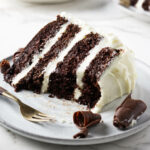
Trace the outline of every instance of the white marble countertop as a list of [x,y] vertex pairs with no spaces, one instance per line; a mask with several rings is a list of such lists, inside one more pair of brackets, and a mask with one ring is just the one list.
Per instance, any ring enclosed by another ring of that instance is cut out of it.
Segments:
[[[150,60],[148,56],[150,55],[150,22],[143,22],[134,18],[123,12],[115,5],[113,4],[111,0],[73,0],[67,3],[56,5],[44,5],[24,3],[20,2],[20,0],[0,0],[0,60],[12,54],[19,48],[25,46],[28,42],[33,36],[41,27],[47,23],[61,11],[65,11],[71,13],[75,16],[79,17],[84,20],[88,23],[94,26],[114,33],[119,36],[122,41],[135,52],[136,57],[138,57],[145,61],[146,63],[150,64]],[[84,149],[88,150],[92,149],[94,150],[98,149],[117,150],[133,149],[140,150],[150,150],[150,127],[137,134],[122,140],[110,143],[98,145],[76,147],[66,146],[62,146],[42,143],[25,138],[15,134],[1,127],[0,128],[0,150],[4,150],[8,149],[15,150],[38,150],[67,149],[71,150],[78,149]]]

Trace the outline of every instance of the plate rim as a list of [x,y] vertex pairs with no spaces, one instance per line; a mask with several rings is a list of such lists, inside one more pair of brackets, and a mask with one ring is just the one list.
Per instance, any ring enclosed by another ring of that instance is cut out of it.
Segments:
[[[50,137],[34,134],[27,131],[26,131],[19,129],[8,123],[7,123],[1,119],[0,121],[0,125],[7,129],[8,129],[17,134],[27,138],[42,142],[47,143],[57,144],[62,145],[89,145],[98,144],[107,143],[119,140],[135,134],[141,131],[150,125],[150,120],[148,120],[145,122],[135,127],[130,129],[130,131],[128,130],[124,131],[118,135],[106,136],[102,138],[98,137],[92,138],[78,139],[74,139],[64,138],[66,139]],[[141,59],[137,57],[135,57],[135,61],[137,61],[144,65],[150,69],[150,65],[145,62]],[[4,59],[11,60],[13,56],[10,56]],[[109,140],[105,140],[108,138],[109,136]]]

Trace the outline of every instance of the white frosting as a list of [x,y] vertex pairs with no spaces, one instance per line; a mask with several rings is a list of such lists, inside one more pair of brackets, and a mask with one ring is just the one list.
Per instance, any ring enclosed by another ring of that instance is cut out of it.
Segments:
[[[117,37],[112,34],[105,34],[105,35],[100,33],[100,35],[104,35],[105,38],[96,46],[91,50],[89,55],[86,58],[80,65],[78,68],[76,73],[77,77],[76,82],[79,88],[82,89],[84,84],[82,81],[86,68],[88,67],[91,62],[99,52],[102,48],[110,46],[110,47],[118,49],[127,49],[121,53],[118,57],[113,60],[112,61],[110,65],[102,75],[99,80],[98,83],[101,89],[101,93],[102,95],[95,106],[92,110],[94,112],[100,112],[103,106],[109,103],[117,98],[122,96],[127,93],[130,93],[133,88],[134,88],[135,82],[135,71],[133,65],[133,53],[125,47]],[[77,99],[81,96],[81,92],[77,87],[74,92],[74,98]]]
[[82,28],[87,28],[93,32],[94,33],[96,33],[96,30],[83,21],[74,17],[70,14],[65,12],[62,12],[60,15],[60,16],[65,18],[71,22],[72,24],[76,24]]
[[138,0],[138,1],[135,6],[137,9],[142,10],[143,10],[142,5],[143,4],[145,0]]
[[69,24],[69,22],[67,22],[67,23],[63,25],[59,32],[57,33],[55,37],[49,39],[46,43],[43,49],[40,51],[43,51],[39,54],[34,55],[32,62],[32,64],[27,66],[18,74],[14,77],[12,81],[12,85],[14,85],[18,83],[21,79],[25,77],[30,70],[34,67],[35,67],[35,65],[39,62],[40,58],[43,58],[44,56],[57,41],[65,31],[67,27]]
[[[76,73],[76,84],[79,85],[77,86],[81,88],[83,87],[83,83],[82,80],[86,69],[89,65],[91,62],[99,52],[102,48],[109,46],[110,46],[107,38],[106,37],[102,39],[99,44],[94,47],[94,48],[90,50],[89,54],[80,65],[77,70]],[[74,92],[74,98],[77,99],[81,96],[81,93],[79,89],[77,87]]]
[[91,32],[90,28],[87,26],[85,27],[77,34],[76,35],[74,38],[69,44],[63,51],[59,53],[58,57],[51,61],[51,63],[50,61],[48,65],[44,70],[45,74],[44,72],[44,79],[42,84],[42,88],[41,90],[43,93],[47,91],[48,86],[49,82],[49,77],[51,73],[55,71],[56,68],[58,63],[62,61],[63,61],[64,58],[76,43],[84,38],[87,34]]
[[98,101],[95,106],[92,110],[94,112],[99,112],[102,110],[103,106],[120,97],[124,95],[125,94],[129,94],[134,87],[135,85],[135,80],[136,76],[133,64],[133,53],[129,50],[128,50],[124,52],[114,60],[110,66],[103,74],[98,82],[99,85],[101,89],[101,97]]
[[[82,62],[77,69],[76,75],[77,77],[76,82],[78,86],[82,89],[83,88],[83,84],[82,80],[86,69],[92,61],[102,48],[107,47],[118,48],[122,48],[124,51],[118,57],[113,59],[110,65],[104,72],[98,81],[101,91],[101,96],[94,108],[91,110],[94,112],[100,112],[103,106],[109,103],[115,99],[122,96],[127,93],[130,93],[133,88],[134,88],[135,82],[135,72],[133,64],[133,53],[125,47],[124,46],[117,37],[112,34],[103,34],[102,32],[98,32],[101,36],[105,37],[99,42],[99,44],[89,51],[89,54]],[[15,77],[14,78],[12,82],[13,85],[17,84],[22,78],[26,76],[29,71],[37,64],[40,59],[44,57],[44,56],[57,41],[62,35],[65,31],[68,25],[72,23],[78,25],[81,29],[81,31],[75,35],[75,36],[68,45],[68,46],[61,51],[56,58],[49,62],[49,64],[45,67],[43,72],[40,72],[45,75],[43,81],[42,85],[41,92],[46,92],[48,87],[49,81],[49,76],[54,72],[56,68],[58,63],[64,60],[64,58],[69,52],[75,44],[81,40],[88,34],[91,32],[95,32],[95,30],[83,22],[79,20],[75,19],[69,15],[62,13],[61,16],[64,17],[69,20],[68,23],[64,24],[60,30],[56,35],[55,37],[48,40],[45,45],[40,54],[34,56],[33,60],[31,65],[29,65]],[[81,96],[81,92],[77,87],[74,91],[74,98],[77,99]]]

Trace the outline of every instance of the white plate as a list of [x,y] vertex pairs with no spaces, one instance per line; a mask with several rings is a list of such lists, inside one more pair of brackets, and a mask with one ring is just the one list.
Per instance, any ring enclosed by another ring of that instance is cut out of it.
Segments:
[[121,10],[129,14],[130,15],[131,15],[137,18],[138,19],[142,20],[143,21],[150,22],[150,12],[145,11],[141,9],[142,10],[140,10],[136,8],[131,6],[129,7],[128,8],[119,4],[118,0],[114,0],[114,1],[118,6]]
[[49,98],[48,95],[41,95],[33,94],[32,92],[24,91],[17,93],[14,92],[13,88],[3,81],[2,75],[0,73],[0,85],[7,89],[7,90],[11,92],[18,97],[25,103],[43,112],[50,114],[52,117],[52,121],[45,123],[32,123],[24,119],[19,112],[19,107],[13,101],[0,97],[0,124],[16,133],[29,138],[49,143],[61,144],[70,145],[87,145],[91,144],[104,143],[108,142],[113,141],[127,137],[140,131],[150,125],[150,102],[149,104],[150,98],[150,67],[141,61],[136,59],[136,65],[138,77],[137,78],[136,88],[133,92],[133,98],[136,98],[144,100],[148,106],[146,111],[138,121],[136,125],[128,130],[122,131],[114,127],[112,123],[113,119],[114,112],[116,108],[121,102],[124,98],[115,101],[104,108],[106,111],[101,113],[104,123],[91,128],[89,132],[89,136],[84,139],[73,139],[72,136],[79,131],[76,126],[72,122],[72,115],[74,111],[86,109],[86,108],[75,103],[67,101],[54,99]]

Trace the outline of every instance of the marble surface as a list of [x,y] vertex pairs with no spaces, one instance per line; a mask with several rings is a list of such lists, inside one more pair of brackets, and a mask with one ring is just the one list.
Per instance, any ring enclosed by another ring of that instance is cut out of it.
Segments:
[[[0,60],[12,54],[19,48],[25,46],[37,31],[44,25],[50,21],[55,17],[55,15],[62,11],[65,11],[71,13],[75,16],[85,20],[88,23],[98,28],[108,31],[112,32],[119,36],[122,41],[135,52],[136,57],[138,57],[143,60],[150,65],[150,61],[149,57],[150,53],[150,22],[143,22],[134,18],[123,12],[110,0],[72,0],[71,2],[54,5],[42,4],[44,5],[27,3],[22,3],[21,0],[0,0]],[[98,145],[76,147],[66,146],[62,146],[42,143],[25,138],[15,134],[1,127],[0,128],[0,150],[10,149],[13,150],[39,150],[66,149],[70,150],[79,149],[94,150],[101,149],[114,150],[112,149],[119,150],[133,149],[140,150],[146,150],[150,149],[150,127],[144,130],[139,133],[125,139],[118,141],[110,143]]]

